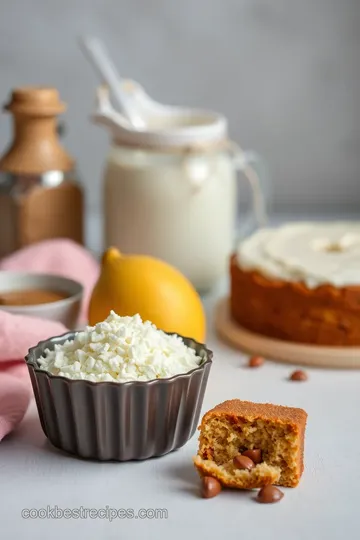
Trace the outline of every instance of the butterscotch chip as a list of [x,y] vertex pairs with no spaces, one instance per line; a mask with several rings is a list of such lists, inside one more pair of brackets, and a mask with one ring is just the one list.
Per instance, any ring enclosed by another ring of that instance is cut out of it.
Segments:
[[248,457],[256,464],[257,464],[261,463],[262,459],[262,453],[260,449],[253,449],[249,450],[246,450],[246,451],[242,453],[242,455]]
[[[201,476],[211,476],[217,479],[224,486],[245,489],[259,488],[272,484],[294,487],[299,483],[303,470],[304,435],[307,416],[306,412],[301,409],[267,404],[259,404],[238,400],[231,400],[220,404],[205,414],[199,427],[200,433],[198,454],[194,459],[194,463]],[[262,461],[258,463],[250,470],[237,468],[234,463],[235,457],[246,452],[253,449],[260,450]]]
[[283,498],[284,494],[284,493],[274,486],[270,485],[263,487],[258,493],[257,498],[257,502],[266,504],[278,502]]
[[264,360],[262,357],[258,356],[254,356],[249,359],[248,366],[251,368],[256,368],[260,367],[264,364]]
[[295,370],[295,371],[291,373],[290,378],[291,381],[296,381],[301,382],[306,381],[308,380],[308,376],[307,373],[301,370]]
[[203,498],[212,498],[218,495],[222,489],[221,486],[220,482],[216,479],[209,476],[205,476],[202,481],[202,494]]
[[236,468],[242,470],[249,470],[249,471],[254,468],[255,464],[254,463],[250,458],[240,454],[236,455],[233,459],[233,463]]

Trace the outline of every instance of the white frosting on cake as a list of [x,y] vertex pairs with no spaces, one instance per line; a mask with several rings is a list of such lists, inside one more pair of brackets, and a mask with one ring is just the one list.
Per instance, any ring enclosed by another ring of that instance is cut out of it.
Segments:
[[360,222],[343,222],[315,223],[304,222],[300,223],[290,223],[274,229],[261,229],[241,243],[238,249],[237,258],[238,265],[245,270],[254,270],[271,279],[279,279],[291,282],[304,282],[308,288],[314,288],[323,284],[330,284],[337,287],[353,285],[360,285]]

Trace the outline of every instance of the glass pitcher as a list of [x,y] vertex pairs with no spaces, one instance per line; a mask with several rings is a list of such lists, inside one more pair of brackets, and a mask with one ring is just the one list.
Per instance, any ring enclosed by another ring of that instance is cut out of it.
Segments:
[[268,183],[262,161],[254,152],[245,152],[228,139],[226,119],[216,113],[188,110],[184,114],[180,108],[165,118],[159,118],[146,130],[138,131],[131,129],[111,107],[106,89],[102,88],[98,93],[98,108],[95,120],[110,128],[112,140],[105,167],[103,184],[105,227],[105,247],[115,246],[124,253],[147,254],[164,260],[178,268],[201,291],[209,290],[226,272],[229,256],[234,248],[234,240],[238,209],[237,182],[238,171],[242,171],[249,182],[253,193],[253,218],[245,220],[247,231],[252,225],[263,226],[266,222]]

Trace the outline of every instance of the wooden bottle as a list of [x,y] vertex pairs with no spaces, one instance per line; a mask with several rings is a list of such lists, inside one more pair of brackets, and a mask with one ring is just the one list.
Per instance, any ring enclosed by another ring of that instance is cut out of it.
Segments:
[[14,138],[9,148],[0,160],[0,257],[24,246],[47,239],[58,238],[68,238],[83,243],[83,191],[78,182],[74,167],[74,161],[62,147],[58,138],[56,117],[65,110],[65,105],[60,101],[57,90],[51,88],[20,88],[13,91],[11,101],[4,108],[13,114]]

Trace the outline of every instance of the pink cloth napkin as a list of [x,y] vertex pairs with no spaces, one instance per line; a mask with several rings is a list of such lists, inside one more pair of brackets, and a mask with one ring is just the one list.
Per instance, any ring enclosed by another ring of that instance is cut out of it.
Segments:
[[[27,409],[32,392],[27,368],[23,359],[30,347],[35,345],[43,339],[66,332],[66,328],[62,324],[51,321],[26,316],[14,315],[0,310],[0,442],[4,436],[12,431],[22,419]],[[81,316],[82,321],[86,320],[87,308],[90,295],[99,273],[99,265],[92,255],[82,247],[69,240],[60,239],[42,242],[38,244],[27,247],[0,261],[0,270],[24,271],[38,273],[56,274],[76,280],[84,285],[84,299]]]

